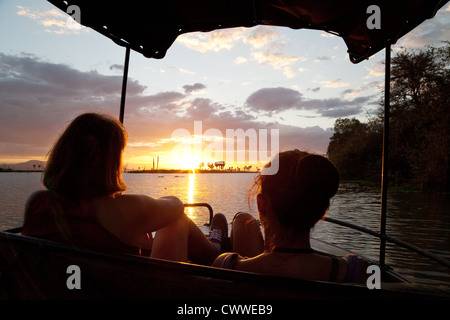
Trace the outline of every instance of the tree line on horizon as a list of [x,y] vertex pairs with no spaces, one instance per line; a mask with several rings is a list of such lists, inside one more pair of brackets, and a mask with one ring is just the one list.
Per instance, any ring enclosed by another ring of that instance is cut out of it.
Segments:
[[[389,184],[424,190],[441,191],[450,191],[450,172],[449,168],[450,148],[450,41],[445,41],[441,47],[428,46],[419,50],[399,52],[391,61],[390,114],[389,157]],[[384,92],[380,103],[380,112],[364,122],[354,118],[340,118],[335,121],[333,134],[328,145],[327,155],[340,171],[342,179],[380,182],[381,172],[384,112]]]

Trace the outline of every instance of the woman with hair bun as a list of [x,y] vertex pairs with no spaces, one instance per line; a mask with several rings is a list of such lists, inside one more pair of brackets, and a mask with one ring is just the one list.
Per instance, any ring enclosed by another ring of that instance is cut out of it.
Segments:
[[212,265],[216,267],[312,280],[339,282],[363,282],[365,278],[365,271],[366,264],[355,255],[348,255],[344,257],[337,257],[317,251],[311,248],[310,239],[310,231],[318,221],[324,218],[330,205],[330,199],[336,194],[339,184],[339,174],[334,165],[324,157],[296,150],[279,153],[275,159],[278,161],[278,171],[274,174],[265,174],[265,170],[271,167],[271,163],[267,164],[255,181],[252,190],[257,192],[256,198],[260,222],[264,232],[265,238],[263,238],[259,224],[252,215],[245,213],[238,213],[233,220],[230,241],[233,252],[220,255]]

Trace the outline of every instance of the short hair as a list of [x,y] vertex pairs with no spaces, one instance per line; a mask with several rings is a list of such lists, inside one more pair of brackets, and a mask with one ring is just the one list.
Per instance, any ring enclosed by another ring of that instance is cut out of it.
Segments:
[[112,196],[126,190],[126,186],[122,179],[122,156],[127,140],[127,133],[121,123],[108,115],[93,113],[84,113],[74,119],[60,136],[50,151],[43,177],[43,182],[47,189],[55,194],[72,200],[91,199],[102,196]]

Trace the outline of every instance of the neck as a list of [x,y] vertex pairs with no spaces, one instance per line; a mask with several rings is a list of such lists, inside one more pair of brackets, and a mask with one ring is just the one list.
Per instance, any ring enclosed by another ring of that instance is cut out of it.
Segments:
[[273,232],[269,229],[269,230],[265,229],[265,235],[266,239],[265,243],[266,251],[271,251],[275,248],[298,249],[307,249],[311,248],[310,241],[310,236],[309,232],[299,233],[294,233],[285,231]]

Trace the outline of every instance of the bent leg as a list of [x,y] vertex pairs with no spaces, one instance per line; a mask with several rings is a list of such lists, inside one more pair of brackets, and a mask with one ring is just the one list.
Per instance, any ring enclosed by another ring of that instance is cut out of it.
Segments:
[[174,222],[156,231],[155,237],[152,244],[151,257],[154,258],[185,262],[190,261],[201,264],[210,265],[219,254],[217,249],[206,237],[197,225],[188,217],[185,215]]
[[235,217],[232,224],[232,228],[230,238],[231,243],[233,251],[237,252],[244,257],[253,257],[263,253],[264,249],[264,241],[258,221],[250,214],[246,213],[238,213]]
[[156,231],[154,239],[152,244],[151,257],[161,259],[186,262],[188,259],[189,220],[186,216],[183,216],[170,224]]
[[189,259],[193,262],[199,264],[207,265],[211,265],[220,252],[218,250],[206,236],[203,232],[193,221],[189,219],[189,243],[188,241]]

